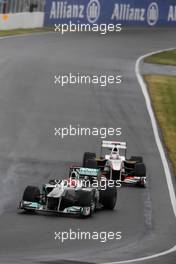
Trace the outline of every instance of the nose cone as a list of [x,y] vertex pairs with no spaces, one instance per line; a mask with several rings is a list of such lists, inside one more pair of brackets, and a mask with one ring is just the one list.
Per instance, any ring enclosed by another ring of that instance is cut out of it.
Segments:
[[110,166],[111,164],[111,167],[112,169],[117,171],[121,170],[121,165],[122,161],[120,160],[112,160]]

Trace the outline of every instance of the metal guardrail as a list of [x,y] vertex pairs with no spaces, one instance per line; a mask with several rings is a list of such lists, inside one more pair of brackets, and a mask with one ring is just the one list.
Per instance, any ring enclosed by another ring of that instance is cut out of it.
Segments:
[[44,12],[45,2],[45,0],[0,0],[0,14],[18,13],[27,12]]

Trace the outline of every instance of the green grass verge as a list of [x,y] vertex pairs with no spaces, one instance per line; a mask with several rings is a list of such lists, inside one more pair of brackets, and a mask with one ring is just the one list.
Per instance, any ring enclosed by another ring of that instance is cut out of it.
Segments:
[[0,37],[6,36],[17,35],[26,34],[33,33],[44,32],[53,31],[53,29],[48,27],[48,29],[46,26],[45,28],[41,28],[29,29],[23,29],[7,30],[0,30]]
[[159,64],[166,65],[176,66],[176,49],[175,49],[171,51],[166,51],[161,53],[150,56],[146,58],[145,58],[144,62],[149,63]]
[[176,174],[176,76],[151,75],[145,75],[144,77],[147,84],[153,107],[160,126],[163,134],[163,139],[169,155],[169,157],[173,165],[175,176]]

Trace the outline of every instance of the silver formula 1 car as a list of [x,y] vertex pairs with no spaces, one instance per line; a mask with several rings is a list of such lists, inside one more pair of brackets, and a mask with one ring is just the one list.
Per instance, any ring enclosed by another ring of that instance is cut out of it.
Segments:
[[117,190],[116,186],[109,185],[109,181],[104,177],[102,177],[100,169],[77,167],[71,167],[69,174],[69,178],[64,180],[51,180],[47,183],[42,186],[41,191],[38,187],[34,186],[27,186],[24,191],[22,199],[19,205],[19,209],[29,212],[52,212],[64,214],[71,214],[78,215],[84,217],[90,216],[98,209],[109,209],[113,210],[116,204],[117,196]]

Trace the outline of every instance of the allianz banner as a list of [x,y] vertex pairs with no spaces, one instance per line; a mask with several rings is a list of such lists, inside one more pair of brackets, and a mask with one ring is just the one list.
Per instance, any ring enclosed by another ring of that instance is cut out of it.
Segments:
[[176,0],[154,0],[156,1],[148,0],[64,0],[46,0],[45,13],[45,26],[51,26],[49,25],[68,23],[70,22],[78,24],[86,23],[93,24],[100,24],[104,23],[109,24],[114,24],[121,23],[122,25],[147,26],[153,27],[154,26],[172,26],[176,25]]

